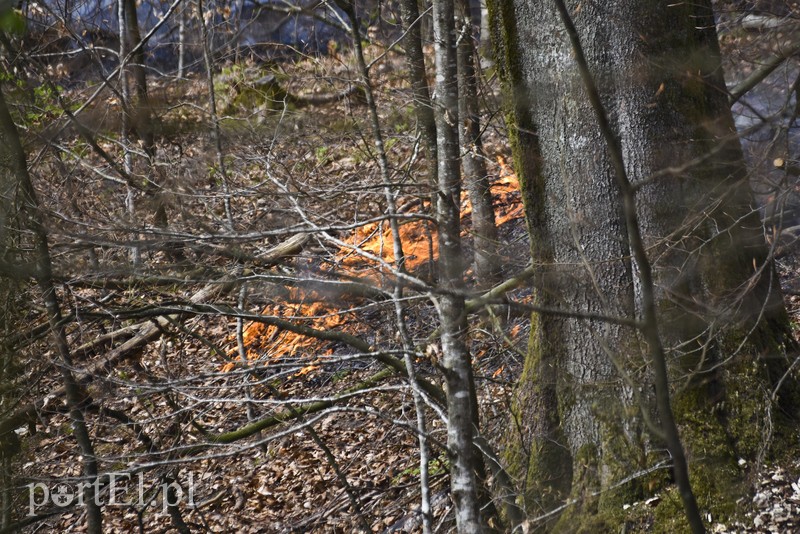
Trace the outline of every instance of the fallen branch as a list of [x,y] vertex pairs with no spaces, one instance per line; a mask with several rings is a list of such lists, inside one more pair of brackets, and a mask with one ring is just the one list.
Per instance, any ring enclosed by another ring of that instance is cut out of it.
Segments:
[[98,349],[107,344],[130,338],[130,336],[137,334],[140,327],[140,325],[132,324],[101,335],[75,348],[73,352],[84,355],[95,352]]
[[[141,317],[153,316],[160,320],[165,316],[184,316],[188,314],[222,316],[241,319],[273,326],[281,330],[286,330],[300,335],[325,341],[340,342],[362,353],[369,353],[371,357],[389,367],[399,374],[407,377],[407,370],[405,364],[402,360],[384,352],[379,351],[367,341],[347,333],[333,330],[321,330],[284,319],[278,317],[249,312],[221,303],[211,303],[192,302],[185,304],[170,306],[148,307],[138,310],[129,311],[125,313],[126,317],[136,316]],[[419,385],[430,396],[440,402],[444,402],[444,394],[440,388],[428,382],[420,380]]]
[[[171,321],[181,319],[181,314],[177,313],[170,316],[158,317],[144,325],[131,339],[107,353],[103,359],[86,368],[75,372],[76,381],[81,382],[90,381],[101,372],[107,371],[126,359],[138,354],[151,342],[158,339]],[[13,414],[0,421],[0,437],[22,426],[35,423],[37,414],[43,407],[45,403],[45,397],[20,408]],[[236,284],[230,279],[224,279],[217,282],[213,282],[207,285],[190,298],[190,302],[200,303],[218,295],[229,292]],[[64,387],[48,393],[47,399],[64,397]]]
[[220,81],[231,83],[237,96],[242,92],[248,90],[255,90],[269,97],[270,102],[291,105],[300,108],[307,106],[321,106],[340,101],[354,96],[356,97],[363,96],[363,90],[357,85],[353,85],[337,93],[316,95],[312,94],[303,95],[291,93],[281,86],[274,74],[269,74],[258,79],[250,81],[239,81],[233,80],[229,77],[220,77]]
[[214,435],[205,434],[207,442],[180,450],[181,456],[187,456],[201,452],[216,445],[233,443],[254,435],[264,430],[303,416],[319,412],[333,406],[339,398],[350,398],[354,393],[367,389],[396,374],[395,368],[385,367],[380,371],[351,388],[347,389],[332,399],[320,401],[301,406],[293,406],[274,415],[250,423],[236,430]]
[[[108,352],[103,360],[76,372],[76,379],[80,382],[90,381],[101,372],[106,372],[121,362],[140,353],[151,342],[159,338],[170,323],[182,319],[184,314],[179,312],[166,316],[161,316],[146,324],[128,341]],[[35,424],[37,414],[44,405],[46,399],[42,398],[20,408],[11,415],[0,421],[0,437],[28,424]],[[306,234],[297,234],[264,253],[262,260],[276,262],[285,256],[297,253],[308,240],[310,236]],[[229,276],[208,284],[190,298],[189,303],[199,304],[229,292],[237,283]],[[47,398],[60,398],[65,395],[62,387],[48,394]]]

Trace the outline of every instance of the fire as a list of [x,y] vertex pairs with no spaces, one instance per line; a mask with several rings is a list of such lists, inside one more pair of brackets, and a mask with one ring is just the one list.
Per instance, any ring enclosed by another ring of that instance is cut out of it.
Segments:
[[[319,353],[319,344],[318,340],[280,329],[278,327],[257,322],[251,322],[245,326],[242,335],[246,359],[250,361],[277,361],[287,357],[299,357]],[[261,314],[288,320],[303,320],[309,327],[321,330],[330,330],[344,327],[347,322],[346,313],[321,301],[318,295],[292,287],[288,301],[268,306],[262,310]],[[231,336],[230,343],[234,346],[228,350],[228,357],[235,360],[240,357],[235,337]],[[237,366],[233,360],[221,366],[221,372],[228,372]],[[313,365],[309,365],[300,370],[297,377],[311,372]],[[322,355],[329,355],[333,351],[329,349]]]
[[[436,231],[428,221],[405,221],[400,224],[400,237],[402,242],[406,269],[412,272],[431,261],[435,261],[438,255],[438,243]],[[519,192],[519,183],[513,169],[507,165],[503,156],[498,154],[497,161],[499,172],[491,187],[495,208],[496,224],[499,226],[523,217],[524,213]],[[354,231],[348,242],[392,265],[395,261],[393,247],[393,237],[388,222],[368,224]],[[350,276],[364,276],[365,272],[373,282],[380,283],[375,274],[383,271],[379,266],[373,265],[347,248],[342,248],[337,255],[337,262],[344,267],[345,273]],[[462,223],[465,217],[472,214],[472,207],[466,191],[462,190],[461,197],[461,207]],[[420,203],[420,209],[429,209],[429,203]],[[468,235],[468,224],[462,224],[464,228],[464,235]]]
[[[432,249],[434,260],[438,254],[438,243],[436,231],[427,221],[417,221],[413,220],[399,225],[399,232],[405,258],[405,268],[410,271],[414,271],[424,264],[430,261],[430,253]],[[368,224],[354,231],[348,242],[353,245],[391,264],[395,263],[392,232],[388,222]],[[382,271],[375,265],[370,265],[368,261],[348,248],[341,248],[337,254],[336,260],[339,265],[343,267],[345,274],[352,276],[366,276],[376,282],[375,275],[376,271]]]
[[[289,357],[308,357],[310,361],[293,376],[310,374],[319,369],[320,356],[332,353],[331,348],[321,354],[322,341],[281,330],[274,326],[253,322],[246,325],[243,334],[247,360],[274,361]],[[261,313],[289,320],[300,320],[312,328],[323,330],[345,329],[349,327],[346,313],[313,293],[293,288],[287,301],[265,307]],[[434,225],[427,220],[403,220],[398,228],[405,258],[405,268],[412,273],[427,264],[436,261],[438,254],[438,240]],[[495,209],[496,225],[501,226],[524,216],[518,180],[515,173],[499,154],[496,159],[499,171],[491,186]],[[366,224],[352,232],[347,241],[350,245],[381,259],[391,266],[395,263],[392,232],[388,221]],[[384,267],[356,253],[349,247],[343,247],[335,253],[333,266],[327,270],[381,285],[390,274]],[[472,208],[465,190],[461,198],[462,218],[471,214]],[[233,359],[239,358],[234,337],[229,355]],[[221,367],[222,372],[230,371],[237,364],[230,362]],[[417,210],[429,210],[429,204],[421,202]],[[469,229],[468,217],[462,220],[466,235]]]
[[[504,156],[500,155],[497,155],[496,158],[497,163],[500,168],[500,174],[501,178],[511,178],[516,183],[516,176],[513,169],[506,162]],[[517,184],[518,187],[518,181]]]
[[500,169],[499,178],[492,184],[492,192],[494,200],[496,223],[499,226],[520,218],[524,217],[524,209],[521,201],[520,186],[517,176],[513,169],[506,163],[505,158],[501,155],[497,155],[497,162]]

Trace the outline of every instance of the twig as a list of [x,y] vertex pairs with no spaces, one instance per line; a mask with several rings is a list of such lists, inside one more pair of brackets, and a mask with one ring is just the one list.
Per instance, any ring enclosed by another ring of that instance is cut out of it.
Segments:
[[800,42],[796,42],[791,46],[785,49],[762,65],[759,69],[754,72],[730,91],[728,98],[729,105],[733,105],[745,94],[755,87],[765,79],[782,64],[790,58],[800,52]]

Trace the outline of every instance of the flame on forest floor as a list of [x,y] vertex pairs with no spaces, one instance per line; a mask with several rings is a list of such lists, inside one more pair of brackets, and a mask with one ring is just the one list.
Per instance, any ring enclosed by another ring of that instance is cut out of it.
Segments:
[[[392,231],[387,221],[366,224],[352,232],[346,241],[353,247],[342,247],[336,252],[333,270],[350,277],[355,277],[380,285],[382,280],[390,271],[378,263],[357,253],[354,248],[369,253],[391,266],[395,263]],[[243,332],[243,340],[247,359],[251,361],[269,362],[289,357],[308,357],[310,362],[293,375],[301,376],[312,372],[318,368],[319,358],[332,353],[332,348],[320,353],[321,341],[261,323],[251,322],[246,325]],[[265,307],[261,314],[288,320],[302,320],[306,326],[320,330],[347,329],[346,312],[322,300],[314,292],[291,287],[287,301]],[[432,222],[422,219],[401,221],[399,228],[405,259],[405,268],[412,273],[438,258],[438,238]],[[502,156],[496,156],[500,172],[491,185],[496,222],[498,227],[524,216],[517,176]],[[470,230],[469,218],[473,208],[464,190],[461,196],[462,234],[468,235]],[[233,348],[229,350],[230,361],[222,366],[221,371],[227,372],[235,368],[240,357],[234,335],[230,341]],[[429,209],[429,203],[419,203],[418,211]]]
[[[438,257],[438,240],[436,230],[430,222],[425,220],[400,221],[399,232],[405,258],[405,267],[408,271],[413,272]],[[498,176],[491,184],[496,225],[500,226],[522,217],[524,213],[519,192],[519,183],[513,169],[507,165],[503,156],[496,156],[500,172]],[[394,265],[395,261],[392,232],[388,222],[367,224],[353,232],[348,240],[349,245],[380,258],[389,265]],[[344,268],[345,274],[352,276],[366,276],[374,282],[380,283],[376,278],[377,273],[386,274],[386,270],[365,258],[349,248],[342,247],[337,254],[336,260]],[[462,190],[461,199],[462,235],[467,236],[470,231],[469,217],[472,213],[472,207],[467,191]],[[419,204],[421,209],[429,210],[429,203],[425,202]]]
[[[301,357],[315,354],[316,358],[332,354],[332,348],[318,354],[318,340],[279,328],[275,326],[257,322],[250,322],[245,325],[242,334],[245,356],[248,361],[259,361],[263,364],[289,357]],[[291,287],[289,297],[283,302],[265,307],[260,314],[287,320],[302,320],[306,326],[319,330],[330,330],[344,327],[347,322],[345,314],[334,306],[325,303],[313,292]],[[238,345],[234,335],[229,340],[232,346],[227,353],[231,360],[221,367],[220,372],[229,372],[241,363]],[[295,372],[295,376],[301,376],[310,372],[318,367],[312,363]]]
[[521,219],[524,215],[524,209],[521,198],[519,182],[515,172],[505,161],[504,156],[498,155],[497,160],[500,170],[499,176],[493,183],[491,188],[494,201],[496,225],[500,226],[514,220]]

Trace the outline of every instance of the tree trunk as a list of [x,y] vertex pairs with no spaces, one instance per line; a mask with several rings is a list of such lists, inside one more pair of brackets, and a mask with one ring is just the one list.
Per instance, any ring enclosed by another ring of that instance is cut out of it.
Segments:
[[439,313],[441,322],[442,364],[447,388],[448,432],[447,442],[451,464],[451,487],[458,533],[465,534],[483,532],[480,516],[476,475],[477,459],[473,442],[473,426],[476,420],[474,390],[470,354],[466,343],[467,317],[463,294],[463,268],[460,235],[460,174],[458,125],[458,97],[456,44],[453,0],[434,0],[433,17],[436,67],[436,98],[434,105],[437,133],[438,179],[437,217],[439,246],[439,273],[441,286],[446,291],[439,299]]
[[401,0],[400,8],[403,28],[406,32],[403,42],[406,53],[406,59],[414,102],[414,109],[427,157],[430,163],[429,168],[429,181],[432,192],[437,190],[436,163],[436,127],[427,78],[424,54],[422,47],[422,23],[419,12],[417,0]]
[[130,105],[133,125],[139,138],[142,142],[146,153],[151,160],[155,156],[154,140],[153,117],[147,89],[144,48],[139,45],[141,38],[135,0],[121,0],[123,4],[123,10],[125,21],[124,35],[119,36],[121,40],[125,40],[127,44],[127,52],[134,51],[131,58],[130,70],[132,74],[133,80],[135,99]]
[[214,85],[214,73],[210,33],[205,20],[205,8],[202,0],[197,0],[197,8],[198,20],[200,27],[204,64],[206,72],[206,85],[208,92],[208,102],[211,131],[211,137],[216,158],[217,171],[221,177],[221,181],[223,192],[223,205],[225,213],[226,225],[229,231],[233,231],[234,225],[233,211],[229,186],[229,178],[223,150],[220,120],[217,107],[216,92]]
[[[421,140],[428,162],[427,176],[430,196],[431,212],[435,213],[438,187],[437,166],[437,137],[436,126],[428,82],[422,37],[424,17],[420,16],[418,4],[418,0],[401,0],[400,4],[402,25],[405,32],[403,43],[406,53],[406,60],[412,92],[414,109]],[[433,242],[429,226],[428,238],[431,258],[433,258]],[[429,262],[430,278],[435,279],[433,261]]]
[[458,44],[459,114],[459,134],[462,152],[463,177],[472,207],[472,228],[474,248],[476,285],[480,288],[489,288],[498,282],[500,260],[497,254],[497,235],[491,189],[482,146],[478,94],[478,82],[475,64],[475,35],[477,28],[474,24],[469,0],[457,0],[456,9],[458,16],[460,34]]
[[[371,78],[363,52],[359,20],[353,3],[340,1],[339,5],[348,16],[360,78],[366,101],[371,124],[376,153],[383,183],[386,202],[385,212],[389,218],[396,269],[400,272],[405,272],[405,260],[396,203],[397,192],[391,184],[390,169]],[[432,530],[432,516],[430,504],[430,492],[428,468],[428,449],[425,429],[424,404],[417,385],[410,339],[406,325],[402,285],[397,283],[393,289],[393,297],[398,333],[405,352],[404,357],[414,400],[419,432],[421,509],[423,532],[429,534]],[[427,99],[427,107],[415,98],[415,108],[424,128],[423,132],[429,157],[435,153],[435,124],[425,124],[425,120],[433,121],[433,114],[430,103],[418,27],[415,23],[417,16],[414,16],[409,25],[410,29],[406,42],[415,50],[408,55],[409,70],[412,74],[412,86],[416,97]],[[416,7],[416,0],[412,0],[413,9],[406,4],[403,8],[403,13],[412,15]]]
[[[46,229],[43,224],[35,192],[28,173],[26,160],[16,127],[11,116],[2,93],[0,91],[0,190],[13,192],[12,196],[0,199],[3,205],[2,212],[9,213],[13,209],[18,210],[20,227],[32,234],[35,270],[32,274],[38,283],[42,299],[46,308],[51,333],[55,342],[57,363],[62,378],[67,405],[75,439],[80,450],[83,463],[82,470],[84,479],[83,500],[86,507],[87,531],[91,534],[100,534],[102,530],[102,512],[95,495],[98,470],[97,460],[84,416],[83,407],[85,396],[81,391],[72,371],[74,367],[62,318],[60,306],[53,282],[51,260]],[[19,206],[13,206],[13,199],[19,199]]]
[[[17,290],[17,281],[10,277],[6,277],[0,274],[0,337],[3,341],[0,345],[0,406],[13,406],[19,397],[19,387],[17,383],[22,367],[19,361],[17,347],[10,340],[13,334],[21,328],[21,323],[25,316],[24,311],[20,309],[21,300]],[[15,463],[13,459],[22,449],[17,433],[0,433],[0,529],[7,528],[12,522],[14,507],[13,476]],[[10,233],[12,214],[7,212],[8,204],[5,199],[14,197],[8,180],[0,179],[0,234],[0,261],[5,265],[12,263],[7,252],[12,242]],[[5,162],[0,162],[0,172],[5,172]]]
[[[140,46],[142,39],[137,15],[136,0],[120,0],[122,11],[120,15],[120,51],[124,53],[123,57],[131,54],[129,66],[120,70],[120,79],[123,84],[123,96],[128,94],[126,69],[131,75],[134,95],[123,103],[129,116],[123,118],[123,127],[131,127],[142,144],[146,157],[148,188],[152,198],[153,224],[160,229],[168,227],[167,200],[162,189],[162,181],[159,177],[156,164],[155,127],[155,119],[148,91],[144,46]],[[132,205],[132,199],[128,202]]]
[[186,15],[191,8],[191,3],[184,2],[180,9],[178,16],[178,59],[177,76],[179,79],[183,79],[185,75],[186,49],[186,29],[188,16]]
[[[660,335],[666,344],[677,422],[684,440],[701,507],[715,518],[732,513],[742,473],[736,459],[758,460],[769,447],[767,427],[783,438],[791,427],[787,419],[797,416],[797,383],[785,380],[778,406],[771,406],[770,393],[787,368],[788,322],[771,262],[768,258],[726,98],[710,2],[672,5],[655,1],[619,0],[600,4],[568,2],[590,70],[624,158],[624,170],[634,187],[637,217],[653,269]],[[622,198],[614,180],[612,158],[579,75],[572,48],[553,1],[490,2],[495,43],[510,104],[508,118],[528,219],[534,265],[543,265],[533,284],[538,305],[619,317],[642,317],[641,265],[631,261],[631,237],[622,216]],[[529,518],[551,511],[569,497],[577,502],[551,517],[554,530],[601,530],[619,522],[621,503],[638,499],[664,482],[658,471],[613,488],[634,473],[647,471],[663,458],[663,436],[646,425],[661,427],[652,391],[653,363],[645,357],[645,339],[637,330],[607,322],[534,315],[530,343],[514,411],[518,430],[509,436],[509,467],[523,479]],[[659,507],[674,506],[668,498]],[[685,522],[668,528],[686,529]]]
[[[132,115],[131,110],[130,87],[126,60],[130,49],[129,42],[127,38],[127,20],[124,0],[118,0],[117,13],[119,28],[119,59],[120,63],[119,74],[119,88],[121,113],[120,128],[120,140],[122,144],[124,172],[130,176],[133,171],[133,156],[130,147],[130,136]],[[128,223],[133,226],[138,226],[136,213],[135,190],[129,182],[126,193],[125,206],[128,217]],[[130,248],[130,256],[134,269],[141,267],[142,257],[140,248],[135,245]]]

